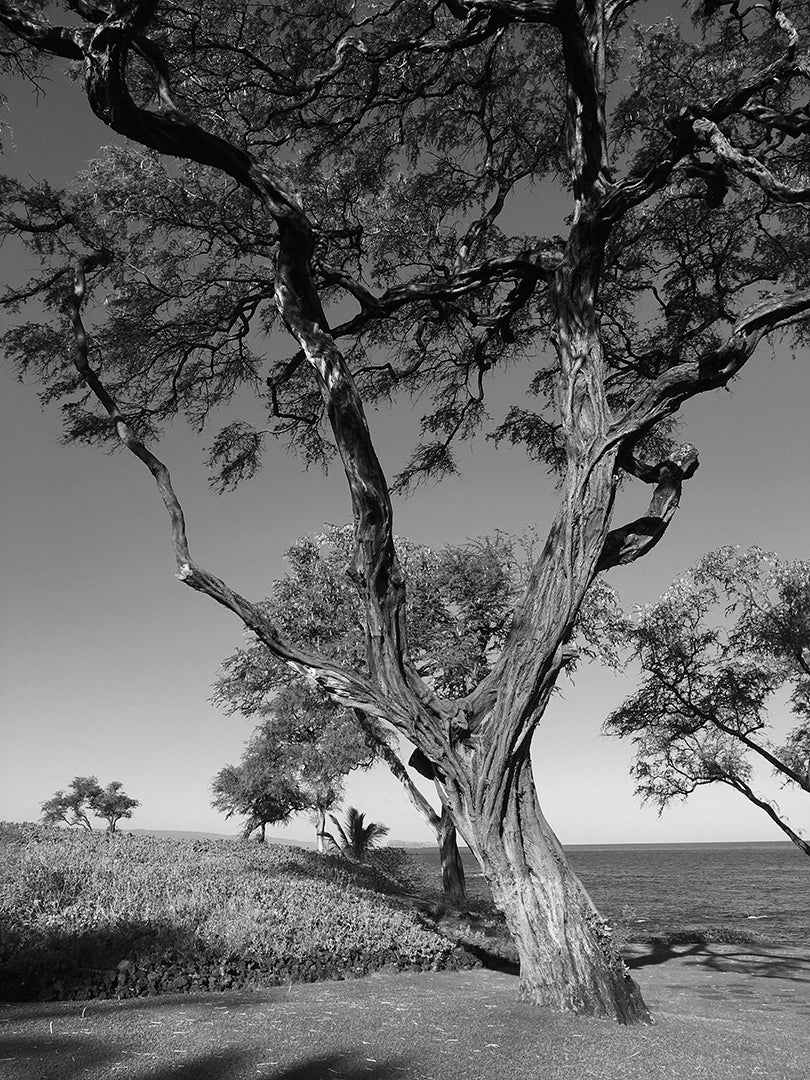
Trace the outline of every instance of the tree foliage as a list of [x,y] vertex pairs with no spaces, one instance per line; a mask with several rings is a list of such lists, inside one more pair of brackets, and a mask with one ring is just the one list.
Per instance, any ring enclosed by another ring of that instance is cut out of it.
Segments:
[[[497,533],[436,551],[398,536],[399,560],[408,582],[407,614],[411,655],[421,674],[438,692],[463,694],[488,672],[505,641],[515,602],[525,583],[530,542]],[[268,618],[285,634],[293,634],[308,647],[366,674],[368,670],[362,600],[345,571],[354,551],[352,526],[328,526],[322,533],[300,538],[285,554],[289,572],[274,583],[272,593],[261,605]],[[224,660],[214,686],[213,702],[230,712],[238,711],[247,717],[262,716],[272,707],[273,695],[284,686],[301,684],[302,677],[282,661],[258,638]],[[333,708],[333,739],[337,746],[345,739],[346,725],[357,724],[350,710]],[[386,738],[384,727],[371,728],[379,739]],[[329,710],[329,699],[322,694],[320,709]],[[334,728],[338,715],[344,727]]]
[[[48,55],[77,62],[90,109],[131,144],[102,154],[68,190],[6,180],[2,229],[25,243],[40,268],[5,296],[12,307],[36,297],[47,316],[7,332],[6,352],[63,407],[68,439],[124,445],[150,469],[168,511],[179,578],[235,613],[279,659],[315,680],[341,704],[391,722],[434,765],[454,820],[481,861],[519,947],[523,994],[535,1001],[630,1021],[647,1017],[643,1002],[540,810],[531,774],[530,743],[561,671],[571,662],[571,636],[584,597],[599,572],[646,555],[662,538],[699,461],[695,446],[677,446],[672,420],[689,398],[731,383],[764,338],[806,342],[810,309],[807,66],[810,10],[804,0],[694,2],[692,16],[640,28],[635,0],[469,0],[278,4],[237,1],[118,0],[107,8],[76,0],[54,7],[0,0],[0,21],[15,62],[30,73]],[[270,439],[280,437],[309,463],[340,457],[351,496],[354,530],[350,575],[362,599],[366,657],[358,668],[284,637],[263,611],[192,559],[182,508],[166,467],[145,442],[178,414],[200,428],[225,404],[239,413],[222,419],[209,455],[214,481],[225,487],[253,474]],[[480,433],[515,444],[558,477],[559,499],[547,540],[538,549],[500,654],[473,688],[443,692],[431,686],[408,651],[407,592],[394,538],[392,490],[457,469],[457,443]],[[365,406],[404,398],[423,402],[420,437],[389,483],[366,423]],[[611,520],[622,474],[652,488],[648,512],[621,526]],[[521,367],[529,389],[500,415],[488,413],[490,382]]]
[[[759,549],[722,548],[704,557],[691,570],[676,580],[662,597],[625,624],[627,636],[644,677],[641,687],[609,716],[607,731],[633,739],[637,755],[632,770],[639,795],[663,808],[674,798],[685,798],[699,786],[720,783],[733,788],[763,810],[809,856],[810,842],[792,828],[775,803],[755,792],[754,766],[767,767],[781,783],[810,793],[810,563],[785,561]],[[795,723],[780,739],[771,737],[771,711],[778,705],[778,695],[786,695]]]
[[134,810],[140,805],[139,801],[126,795],[121,781],[112,781],[103,789],[95,776],[83,777],[76,776],[71,782],[67,791],[58,791],[41,806],[43,821],[47,824],[65,823],[71,826],[79,826],[92,831],[93,827],[89,817],[90,813],[107,822],[107,833],[115,833],[119,821],[131,818]]
[[370,767],[375,757],[374,750],[352,716],[341,710],[320,692],[298,680],[282,684],[275,694],[267,695],[250,715],[261,715],[261,723],[248,743],[238,766],[227,765],[213,781],[214,806],[229,817],[235,814],[246,815],[245,836],[260,827],[264,838],[264,827],[271,823],[286,823],[292,815],[304,810],[314,810],[320,830],[325,813],[340,800],[345,775],[353,769]]

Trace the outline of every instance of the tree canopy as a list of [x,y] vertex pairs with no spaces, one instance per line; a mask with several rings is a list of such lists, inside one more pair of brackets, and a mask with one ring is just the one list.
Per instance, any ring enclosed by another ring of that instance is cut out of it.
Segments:
[[[346,774],[357,768],[368,768],[375,760],[378,752],[352,713],[342,710],[320,691],[299,678],[292,681],[266,677],[267,692],[252,704],[243,698],[241,706],[230,700],[226,707],[232,710],[239,708],[247,715],[261,717],[261,722],[247,745],[239,766],[226,766],[214,779],[215,806],[226,813],[247,815],[245,835],[260,827],[263,838],[265,824],[287,821],[295,813],[305,810],[314,811],[319,844],[326,812],[340,801]],[[262,676],[254,670],[254,689]],[[218,688],[217,700],[226,701],[224,693]],[[235,693],[235,679],[229,686]]]
[[[6,351],[64,410],[68,439],[124,445],[150,469],[168,511],[179,580],[233,611],[277,657],[344,704],[393,723],[433,765],[454,820],[483,865],[521,954],[521,992],[533,1001],[630,1021],[647,1018],[646,1007],[540,809],[531,770],[530,743],[560,673],[572,660],[571,636],[584,597],[599,572],[641,557],[661,540],[699,460],[695,446],[677,444],[672,419],[691,397],[729,384],[765,338],[806,342],[809,315],[807,54],[810,11],[804,0],[700,0],[685,18],[639,27],[640,0],[467,0],[276,4],[126,0],[98,6],[79,0],[52,7],[0,0],[1,54],[31,75],[52,55],[75,63],[92,112],[132,145],[106,151],[69,190],[5,181],[2,229],[27,245],[42,269],[5,296],[12,307],[35,297],[51,315],[7,332]],[[202,427],[222,405],[239,413],[222,421],[208,455],[215,482],[225,487],[253,474],[270,439],[278,436],[312,463],[340,457],[353,506],[354,543],[349,573],[363,601],[366,656],[362,671],[284,635],[264,612],[192,558],[181,504],[166,466],[146,444],[178,413]],[[447,694],[429,685],[410,652],[404,579],[394,538],[392,491],[454,470],[457,442],[480,433],[521,446],[560,482],[555,520],[533,563],[499,657],[473,688]],[[366,421],[365,405],[404,396],[425,402],[419,442],[389,483]],[[487,413],[492,379],[525,367],[529,392],[497,419]],[[648,512],[624,525],[611,520],[622,475],[652,488]],[[292,338],[280,357],[268,332]]]
[[[606,730],[633,740],[637,752],[632,771],[640,795],[663,808],[674,798],[685,798],[700,786],[719,783],[732,787],[765,812],[805,854],[810,855],[810,841],[792,827],[773,800],[758,794],[753,777],[756,764],[771,771],[779,782],[810,793],[810,562],[788,562],[762,550],[723,548],[704,557],[695,567],[675,581],[663,596],[624,625],[643,677],[641,687],[607,718]],[[777,742],[770,737],[771,709],[778,706],[777,695],[787,696],[794,723]]]
[[89,813],[107,822],[107,832],[114,833],[120,820],[131,818],[134,810],[141,803],[125,794],[121,781],[112,781],[103,789],[95,776],[82,777],[77,776],[71,782],[67,791],[58,791],[41,805],[42,819],[46,824],[55,824],[61,821],[71,826],[80,826],[89,830],[93,829]]

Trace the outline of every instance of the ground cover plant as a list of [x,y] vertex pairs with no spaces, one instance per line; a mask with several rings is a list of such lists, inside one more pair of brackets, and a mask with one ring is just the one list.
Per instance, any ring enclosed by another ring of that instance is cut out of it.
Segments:
[[431,927],[429,921],[401,899],[404,890],[414,887],[416,874],[404,854],[390,853],[379,868],[298,848],[258,844],[240,840],[180,840],[120,834],[107,839],[102,833],[74,833],[48,826],[0,826],[0,999],[19,999],[130,996],[170,991],[212,990],[334,978],[353,978],[375,970],[436,970],[474,964],[474,958]]

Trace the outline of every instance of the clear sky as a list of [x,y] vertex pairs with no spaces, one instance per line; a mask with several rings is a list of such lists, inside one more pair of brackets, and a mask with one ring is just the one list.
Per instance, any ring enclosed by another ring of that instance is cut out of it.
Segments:
[[[35,820],[41,802],[79,773],[120,780],[141,803],[133,827],[229,832],[236,828],[210,807],[210,780],[224,763],[237,761],[252,724],[220,714],[207,701],[218,664],[242,639],[236,618],[176,581],[165,513],[148,472],[130,456],[59,445],[59,412],[39,409],[35,387],[17,385],[5,366],[0,375],[0,505],[2,512],[0,820]],[[724,543],[757,544],[793,558],[807,558],[810,376],[807,353],[793,357],[777,344],[762,346],[729,392],[706,395],[686,407],[683,435],[701,451],[701,468],[685,489],[681,508],[662,543],[640,563],[611,572],[609,579],[629,605],[651,600],[701,554]],[[574,685],[564,679],[534,741],[535,770],[545,814],[566,844],[785,839],[765,817],[732,792],[706,789],[658,817],[653,807],[640,808],[627,775],[631,747],[600,735],[601,720],[632,688],[632,681],[595,668],[581,670]],[[177,427],[154,449],[169,465],[188,520],[191,549],[196,559],[249,598],[263,597],[283,569],[282,552],[298,535],[347,520],[350,510],[343,474],[302,473],[296,460],[277,450],[260,476],[232,495],[212,496],[202,464],[201,442]],[[395,504],[397,532],[435,547],[493,530],[548,526],[555,510],[555,496],[543,475],[517,452],[479,444],[464,456],[464,475]],[[36,102],[28,86],[9,87],[14,140],[5,140],[5,171],[63,182],[111,135],[90,114],[78,91],[55,68],[49,91]],[[390,775],[379,769],[349,779],[347,800],[390,826],[393,839],[432,839]],[[419,411],[371,412],[369,421],[389,477],[416,438]],[[636,517],[646,506],[649,490],[634,483],[621,495],[616,521]],[[10,245],[0,253],[0,278],[14,282],[20,271],[18,255]],[[779,791],[777,800],[797,825],[803,820],[801,799]],[[304,816],[286,830],[291,838],[312,839],[312,828]],[[517,401],[522,387],[512,385],[493,407]]]

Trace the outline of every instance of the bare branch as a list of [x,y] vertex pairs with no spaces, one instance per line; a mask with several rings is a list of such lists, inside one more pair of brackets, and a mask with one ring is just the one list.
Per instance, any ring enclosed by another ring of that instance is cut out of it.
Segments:
[[810,843],[794,831],[770,802],[759,797],[748,784],[738,777],[731,777],[723,780],[739,791],[755,805],[764,811],[774,822],[804,854],[810,856]]
[[702,392],[724,386],[742,369],[763,337],[780,329],[807,318],[810,313],[810,288],[790,294],[769,297],[749,307],[738,319],[731,333],[722,345],[696,359],[674,365],[652,382],[615,426],[610,441],[614,443],[636,435],[662,418],[675,412],[685,401]]
[[236,614],[279,659],[320,686],[331,696],[346,706],[361,708],[372,714],[391,719],[399,717],[401,711],[395,703],[384,701],[370,683],[352,671],[316,654],[299,649],[281,638],[275,628],[258,607],[230,589],[225,583],[194,562],[190,555],[182,506],[174,490],[168,468],[139,439],[89,363],[87,336],[81,313],[86,290],[86,271],[103,264],[109,259],[108,253],[102,252],[79,259],[74,275],[74,288],[70,303],[70,314],[74,339],[74,364],[83,381],[108,413],[121,443],[146,465],[155,480],[170,519],[172,540],[179,580],[210,597]]
[[643,556],[659,542],[679,505],[683,481],[691,477],[698,467],[698,452],[694,446],[685,443],[656,467],[642,466],[637,459],[632,458],[637,474],[648,483],[655,482],[656,486],[646,515],[620,528],[612,530],[607,535],[602,553],[597,565],[597,571],[602,571],[616,565],[629,563]]
[[734,147],[716,124],[708,120],[697,120],[694,124],[695,131],[712,150],[720,161],[752,180],[775,202],[790,204],[810,202],[810,185],[793,188],[779,180],[764,164],[755,157],[747,154]]

